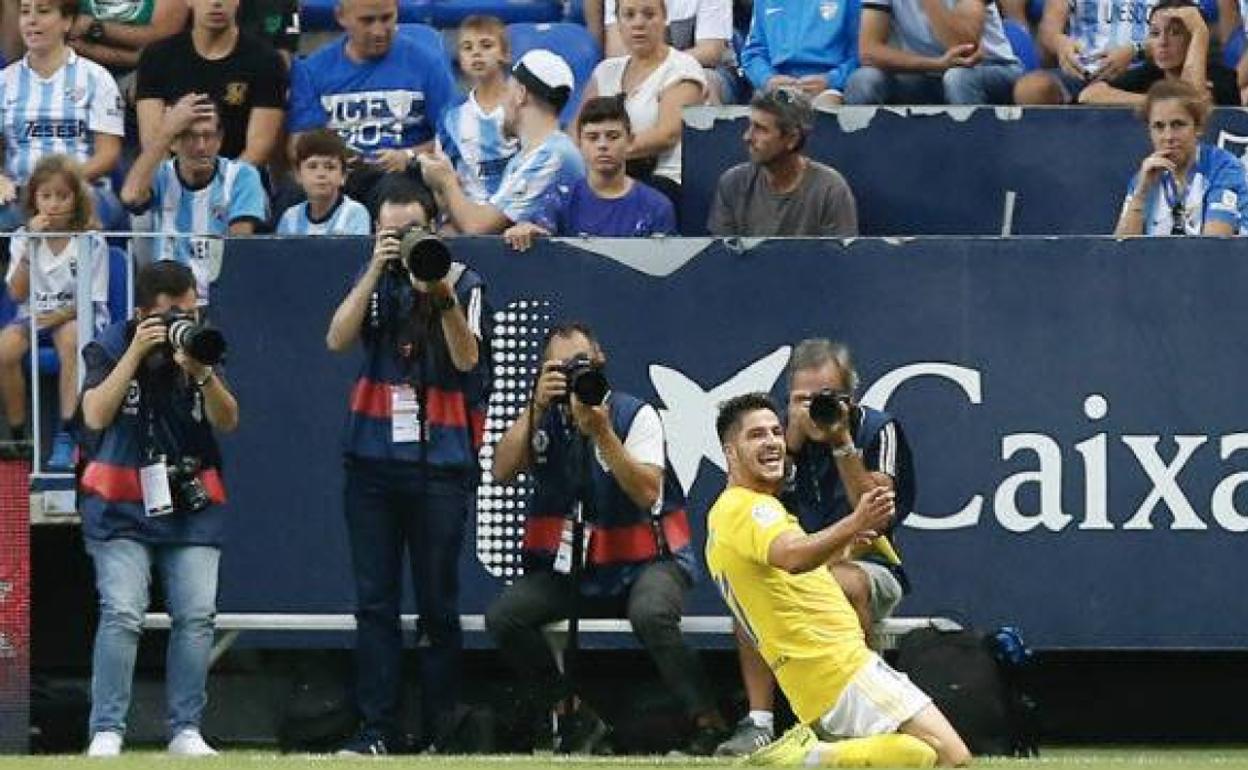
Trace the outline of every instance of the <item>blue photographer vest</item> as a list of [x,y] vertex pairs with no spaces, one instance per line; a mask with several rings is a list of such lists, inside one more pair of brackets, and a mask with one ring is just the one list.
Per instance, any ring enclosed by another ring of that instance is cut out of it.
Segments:
[[[587,440],[593,503],[585,570],[582,574],[581,592],[587,596],[615,596],[627,591],[643,566],[670,555],[691,580],[696,576],[696,562],[683,494],[669,463],[664,472],[662,497],[657,517],[636,505],[596,458],[591,441]],[[578,433],[569,416],[564,417],[558,408],[549,409],[534,433],[534,491],[525,521],[523,552],[526,571],[550,570],[560,542],[563,527],[572,517],[582,472],[575,445]],[[607,404],[613,430],[623,443],[636,415],[645,404],[640,399],[617,391],[610,394]]]
[[[146,461],[147,423],[140,409],[141,396],[139,379],[134,379],[111,425],[103,431],[97,448],[86,466],[80,482],[83,499],[81,509],[84,538],[99,540],[126,538],[154,544],[201,545],[220,546],[224,540],[226,495],[221,473],[221,455],[203,409],[202,396],[194,384],[186,384],[179,371],[170,402],[161,412],[181,452],[201,459],[199,478],[214,505],[195,513],[177,511],[166,516],[150,517],[145,514],[139,471]],[[83,350],[89,374],[110,372],[128,347],[125,321],[112,324]]]
[[[478,365],[466,374],[454,368],[436,313],[429,317],[424,352],[402,338],[397,328],[418,310],[417,302],[422,300],[406,280],[386,270],[373,293],[362,331],[364,359],[350,397],[344,440],[344,454],[357,459],[420,463],[448,470],[476,471],[491,383],[489,310],[481,307],[482,338]],[[403,383],[411,386],[423,402],[421,417],[425,441],[395,443],[392,439],[392,390]],[[467,309],[473,289],[485,287],[479,275],[457,263],[451,269],[462,271],[454,284],[460,306]]]
[[[852,509],[828,444],[807,442],[796,457],[792,477],[783,494],[786,507],[795,512],[803,529],[808,532],[814,532],[831,525],[849,514]],[[862,450],[864,464],[869,471],[881,470],[880,432],[888,425],[892,425],[898,446],[890,449],[895,453],[895,470],[896,516],[886,535],[891,539],[895,529],[913,508],[915,497],[914,473],[911,455],[901,426],[892,415],[864,406],[858,406],[857,428],[854,432],[854,443]],[[872,550],[858,558],[879,563],[892,569],[905,589],[909,592],[909,582],[900,564],[894,564],[880,552]]]

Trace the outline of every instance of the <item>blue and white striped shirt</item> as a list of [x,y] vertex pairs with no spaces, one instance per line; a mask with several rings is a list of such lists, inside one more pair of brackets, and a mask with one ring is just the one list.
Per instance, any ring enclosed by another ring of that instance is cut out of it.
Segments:
[[124,108],[116,83],[108,71],[93,61],[81,57],[71,50],[64,65],[49,78],[43,79],[28,65],[26,57],[13,63],[0,72],[0,122],[3,126],[5,175],[21,185],[27,180],[39,159],[50,154],[65,154],[82,163],[94,153],[94,132],[120,136],[124,135]]
[[209,286],[217,277],[223,245],[221,237],[228,235],[230,225],[240,220],[253,219],[261,223],[267,218],[267,202],[258,172],[249,163],[218,157],[214,175],[208,183],[197,189],[187,188],[176,171],[176,158],[165,161],[157,171],[152,186],[152,197],[145,209],[152,210],[152,231],[164,235],[158,240],[155,257],[162,260],[175,260],[189,265],[196,276],[200,303],[207,304]]
[[529,151],[521,151],[509,161],[498,189],[489,199],[489,204],[497,209],[512,222],[531,221],[542,209],[549,194],[557,188],[568,188],[585,176],[582,156],[570,138],[561,131],[554,131],[540,144]]
[[439,127],[438,139],[442,149],[450,158],[457,172],[462,189],[469,199],[477,203],[485,203],[497,190],[508,162],[519,150],[519,138],[506,137],[503,132],[503,107],[499,105],[489,113],[485,112],[476,100],[475,91],[469,93],[465,100],[446,111]]
[[1157,0],[1070,0],[1069,7],[1068,35],[1079,43],[1081,55],[1088,57],[1104,53],[1114,48],[1146,41],[1148,34],[1148,12]]
[[371,218],[366,207],[346,195],[342,195],[326,217],[319,221],[312,221],[308,213],[308,202],[305,201],[287,208],[280,219],[277,229],[278,235],[367,235],[371,233]]

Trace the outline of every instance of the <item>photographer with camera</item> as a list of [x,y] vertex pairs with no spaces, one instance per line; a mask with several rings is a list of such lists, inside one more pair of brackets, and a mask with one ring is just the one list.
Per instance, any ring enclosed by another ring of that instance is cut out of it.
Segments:
[[121,752],[136,654],[148,600],[152,566],[158,570],[171,622],[167,668],[169,753],[182,756],[215,755],[199,734],[213,635],[219,559],[226,526],[220,452],[213,431],[230,432],[238,426],[239,406],[215,368],[225,350],[220,332],[198,325],[196,279],[189,268],[176,262],[158,262],[141,269],[135,280],[136,318],[112,324],[82,350],[86,371],[81,407],[85,427],[100,434],[82,476],[82,523],[86,549],[94,561],[101,614],[93,651],[89,756],[114,756]]
[[400,612],[404,550],[409,556],[418,615],[423,742],[439,745],[450,729],[458,694],[462,639],[458,602],[458,566],[465,526],[479,474],[478,456],[490,386],[488,310],[484,305],[484,284],[480,276],[461,263],[451,261],[449,249],[428,229],[436,210],[427,189],[411,184],[391,187],[379,206],[377,237],[371,259],[333,316],[326,339],[330,351],[345,352],[360,340],[365,356],[351,395],[345,435],[345,510],[357,599],[356,694],[362,729],[339,753],[374,755],[392,753],[398,743],[402,642]]
[[[867,545],[842,554],[827,565],[857,616],[863,633],[869,640],[873,623],[892,614],[910,586],[897,553],[889,538],[894,528],[914,506],[915,484],[910,448],[896,417],[854,402],[858,378],[849,349],[841,343],[816,338],[800,341],[790,357],[788,421],[785,435],[791,470],[781,498],[806,532],[815,533],[849,516],[867,491],[880,487],[894,492],[896,515],[887,530]],[[749,713],[739,724],[733,737],[717,748],[717,755],[742,755],[769,743],[774,735],[774,677],[752,644],[743,642],[738,629],[738,646],[742,675],[749,703]]]
[[[549,725],[550,710],[558,704],[561,708],[556,748],[563,753],[594,753],[610,731],[593,709],[575,697],[572,682],[558,669],[543,635],[543,625],[571,617],[626,617],[670,689],[680,700],[696,728],[688,751],[708,755],[727,732],[713,702],[702,664],[681,636],[680,622],[686,595],[697,571],[682,491],[667,461],[662,425],[656,408],[631,395],[610,389],[604,371],[605,357],[590,327],[580,323],[565,323],[550,329],[531,404],[509,428],[495,449],[493,476],[504,484],[523,472],[531,473],[535,490],[525,520],[523,552],[525,575],[505,590],[486,611],[486,626],[508,663],[520,674],[525,690],[521,703],[525,725]],[[578,509],[582,512],[583,536],[577,543]],[[573,564],[580,555],[583,568]]]

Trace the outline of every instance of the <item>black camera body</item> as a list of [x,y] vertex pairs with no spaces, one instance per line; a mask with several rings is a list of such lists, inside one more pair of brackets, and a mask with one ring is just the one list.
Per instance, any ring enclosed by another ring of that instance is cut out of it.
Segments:
[[587,354],[581,353],[564,362],[558,369],[566,377],[568,392],[559,400],[565,403],[569,402],[569,394],[575,394],[580,402],[589,406],[598,406],[602,404],[610,390],[610,386],[602,367]]
[[178,461],[167,466],[167,475],[175,509],[193,513],[199,512],[211,505],[211,498],[198,474],[202,464],[196,457],[182,457]]
[[850,394],[833,390],[829,388],[825,388],[812,395],[809,405],[809,413],[813,421],[817,424],[825,427],[833,425],[840,421],[843,414],[848,417],[853,403]]
[[395,234],[399,241],[399,252],[402,265],[415,279],[427,282],[440,281],[448,274],[452,260],[450,250],[442,240],[423,226],[410,226],[400,230]]

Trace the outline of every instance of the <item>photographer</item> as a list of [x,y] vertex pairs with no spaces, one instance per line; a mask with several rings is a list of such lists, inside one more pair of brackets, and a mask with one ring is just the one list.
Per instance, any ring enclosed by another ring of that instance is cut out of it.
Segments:
[[458,602],[458,565],[465,525],[479,473],[477,461],[490,385],[488,323],[482,278],[461,263],[451,262],[448,250],[426,230],[435,213],[431,196],[425,188],[413,184],[391,187],[379,206],[378,233],[371,259],[333,316],[326,339],[330,351],[345,352],[359,339],[365,354],[351,397],[345,433],[345,509],[357,598],[357,703],[363,726],[340,754],[391,754],[398,740],[402,642],[400,619],[403,553],[408,551],[419,617],[420,675],[424,743],[438,744],[453,726],[449,721],[458,695],[462,640]]
[[215,755],[199,733],[213,635],[220,551],[225,531],[225,493],[220,473],[221,458],[213,431],[233,431],[240,420],[237,402],[213,367],[224,347],[219,335],[195,324],[197,299],[195,278],[188,267],[171,261],[143,267],[135,279],[136,319],[111,324],[83,350],[86,372],[81,408],[86,427],[101,434],[82,476],[82,520],[86,549],[94,561],[101,615],[93,652],[89,756],[114,756],[121,750],[142,621],[149,602],[149,582],[153,564],[159,571],[171,621],[167,670],[169,753],[184,756]]
[[[806,339],[797,344],[789,363],[789,407],[786,441],[792,471],[782,498],[806,532],[817,532],[848,516],[866,492],[879,486],[895,492],[896,516],[888,530],[868,546],[849,551],[827,565],[857,615],[864,635],[869,639],[874,621],[890,616],[910,586],[889,537],[893,529],[914,506],[915,484],[910,451],[901,427],[893,416],[856,403],[852,398],[859,381],[848,347],[825,339]],[[752,644],[743,644],[738,635],[738,651],[751,713],[739,724],[733,738],[721,745],[716,753],[730,755],[745,754],[769,742],[774,734],[774,678]]]
[[[680,625],[685,596],[693,582],[696,561],[682,492],[666,460],[662,423],[654,407],[629,394],[610,390],[602,369],[606,359],[591,330],[581,323],[554,326],[546,339],[543,363],[531,403],[496,446],[493,475],[504,483],[529,470],[536,486],[524,524],[524,576],[505,590],[486,611],[486,625],[506,660],[520,675],[526,690],[521,706],[534,725],[548,724],[551,707],[570,705],[560,716],[557,749],[564,753],[593,753],[610,730],[590,707],[574,697],[571,683],[557,668],[541,630],[545,624],[568,618],[576,608],[586,617],[625,617],[655,662],[665,683],[680,699],[696,729],[687,751],[708,755],[727,732],[713,702],[701,662],[682,639]],[[577,502],[586,511],[583,543],[584,567],[578,584],[571,580]]]

